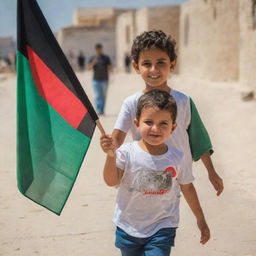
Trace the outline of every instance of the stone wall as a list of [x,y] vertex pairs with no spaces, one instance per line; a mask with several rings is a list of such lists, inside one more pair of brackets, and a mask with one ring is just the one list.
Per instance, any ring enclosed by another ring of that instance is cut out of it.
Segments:
[[180,72],[186,75],[199,77],[215,81],[222,81],[237,80],[239,77],[239,32],[239,0],[192,0],[181,5],[180,26],[180,54],[179,58],[180,62]]
[[129,11],[127,12],[122,14],[118,16],[116,26],[116,57],[117,69],[120,70],[125,70],[124,59],[127,53],[129,56],[130,54],[132,42],[136,34],[135,17],[135,11]]
[[95,52],[95,43],[102,43],[104,48],[104,52],[109,55],[114,66],[116,63],[116,20],[119,15],[126,11],[112,8],[79,8],[74,12],[73,22],[72,26],[61,29],[58,34],[58,40],[63,50],[67,56],[70,62],[75,69],[77,68],[76,61],[79,52],[82,51],[85,55],[87,62]]
[[247,90],[253,90],[256,94],[256,71],[255,73],[256,67],[256,1],[252,0],[240,0],[240,31],[241,29],[240,36],[240,84],[244,85]]
[[11,54],[15,54],[15,45],[14,41],[12,37],[0,37],[0,58],[5,58],[9,56]]

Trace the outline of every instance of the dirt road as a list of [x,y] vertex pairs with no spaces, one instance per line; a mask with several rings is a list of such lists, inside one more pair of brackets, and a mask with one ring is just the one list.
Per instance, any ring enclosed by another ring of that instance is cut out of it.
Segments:
[[[201,255],[206,256],[256,256],[256,132],[256,102],[241,102],[237,83],[215,83],[178,76],[174,76],[170,82],[171,86],[188,94],[192,97],[211,136],[215,151],[213,158],[216,169],[223,178],[225,183],[225,191],[220,197],[216,196],[208,180],[206,172],[200,161],[194,164],[195,185],[211,230],[212,237],[208,244],[202,246],[199,242],[199,235],[194,218],[182,197],[181,204],[181,219],[172,255],[181,256]],[[15,87],[16,82],[14,76],[10,76],[6,79],[0,76],[0,170],[1,175],[0,184],[0,256],[31,256],[35,255],[46,256],[116,256],[120,254],[114,246],[114,226],[111,221],[114,205],[116,190],[105,185],[102,178],[102,169],[104,158],[99,146],[99,132],[96,131],[76,183],[60,218],[22,196],[17,189],[15,167],[16,160],[15,137]],[[143,88],[143,84],[138,76],[134,74],[129,75],[120,73],[112,76],[108,96],[106,116],[100,119],[106,130],[111,132],[117,113],[124,98],[134,92]],[[84,87],[90,99],[94,99],[91,88],[91,73],[80,73],[78,76]]]

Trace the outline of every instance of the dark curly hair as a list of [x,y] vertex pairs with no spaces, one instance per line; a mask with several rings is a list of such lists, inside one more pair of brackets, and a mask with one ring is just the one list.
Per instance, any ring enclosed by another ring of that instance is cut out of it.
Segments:
[[146,31],[136,37],[133,42],[131,50],[131,57],[136,64],[138,64],[139,56],[140,52],[144,50],[151,49],[158,49],[162,50],[167,53],[171,61],[171,62],[177,59],[176,50],[176,41],[170,36],[166,35],[163,31],[159,30],[154,30],[152,31]]
[[173,122],[175,122],[177,115],[177,107],[176,102],[173,96],[171,96],[168,92],[157,89],[147,92],[140,97],[137,105],[136,118],[138,120],[140,119],[141,113],[143,109],[151,107],[156,107],[160,109],[161,110],[166,110],[170,112]]

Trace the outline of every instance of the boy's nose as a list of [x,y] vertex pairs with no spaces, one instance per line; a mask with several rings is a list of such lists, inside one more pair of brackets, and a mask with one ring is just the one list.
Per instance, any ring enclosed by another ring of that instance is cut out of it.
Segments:
[[156,65],[152,65],[150,71],[153,72],[151,71],[156,71],[157,70],[157,66]]
[[158,126],[156,124],[152,126],[151,129],[151,130],[156,131],[158,130]]

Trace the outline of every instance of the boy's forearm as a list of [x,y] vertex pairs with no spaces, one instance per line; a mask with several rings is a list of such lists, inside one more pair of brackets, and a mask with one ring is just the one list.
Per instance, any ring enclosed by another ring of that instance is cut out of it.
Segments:
[[104,167],[103,174],[104,179],[105,183],[109,186],[115,186],[119,184],[120,180],[120,174],[118,169],[116,166],[116,159],[115,155],[107,155]]
[[212,162],[211,157],[209,152],[207,152],[203,154],[200,158],[202,161],[207,170],[209,175],[215,174],[216,172]]
[[180,185],[181,189],[182,192],[190,208],[195,216],[197,220],[204,219],[204,215],[201,207],[200,204],[196,191],[193,184],[191,182],[190,184]]
[[209,151],[201,156],[201,159],[206,168],[208,172],[208,176],[210,181],[214,187],[217,192],[217,196],[218,196],[223,192],[224,188],[223,181],[222,179],[215,170],[215,169],[212,162],[211,157]]
[[125,139],[126,135],[126,133],[120,130],[116,129],[114,129],[114,132],[113,130],[111,137],[112,135],[113,142],[115,146],[115,148],[116,148],[120,147],[123,143]]

